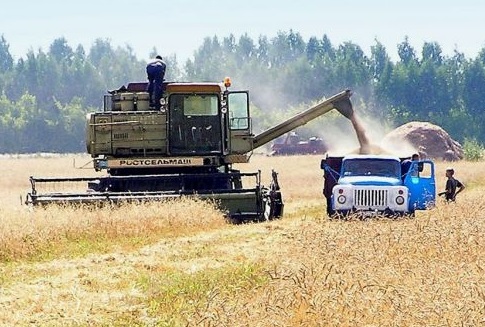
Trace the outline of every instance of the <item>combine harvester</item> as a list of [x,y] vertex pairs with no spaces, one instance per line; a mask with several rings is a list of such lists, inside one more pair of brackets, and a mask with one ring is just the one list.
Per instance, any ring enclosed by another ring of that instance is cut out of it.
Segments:
[[321,138],[317,137],[311,137],[305,140],[301,139],[299,135],[294,132],[289,132],[286,136],[283,142],[279,143],[276,142],[272,144],[271,149],[271,155],[275,156],[282,155],[295,155],[318,154],[324,154],[329,150],[325,143]]
[[[195,195],[203,199],[215,200],[234,222],[270,220],[282,216],[284,206],[276,172],[272,171],[272,181],[269,187],[262,186],[260,172],[244,173],[232,168],[232,164],[248,162],[253,150],[310,121],[334,109],[349,118],[353,112],[349,89],[337,94],[256,136],[252,133],[248,91],[230,91],[231,80],[226,78],[223,83],[165,83],[161,110],[155,110],[149,106],[147,83],[131,83],[104,96],[104,111],[89,114],[87,118],[87,152],[92,156],[95,171],[106,170],[108,174],[102,177],[56,178],[30,177],[32,189],[27,195],[26,203],[34,205],[57,203],[80,203],[159,200],[176,197]],[[43,187],[55,184],[70,184],[81,182],[81,191],[42,192]],[[246,186],[248,179],[252,179],[251,186]]]

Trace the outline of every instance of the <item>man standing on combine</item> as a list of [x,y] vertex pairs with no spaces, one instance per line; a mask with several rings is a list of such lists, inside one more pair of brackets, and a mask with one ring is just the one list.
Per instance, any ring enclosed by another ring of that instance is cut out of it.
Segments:
[[149,62],[146,68],[147,75],[149,83],[148,88],[150,107],[154,107],[156,110],[160,110],[161,105],[160,102],[162,96],[163,90],[163,84],[166,67],[165,63],[160,55],[157,55],[153,61]]

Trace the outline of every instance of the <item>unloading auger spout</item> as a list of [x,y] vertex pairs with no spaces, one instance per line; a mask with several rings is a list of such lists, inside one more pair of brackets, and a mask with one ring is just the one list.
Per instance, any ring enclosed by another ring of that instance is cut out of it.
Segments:
[[308,109],[267,130],[254,137],[253,142],[253,150],[275,139],[288,132],[309,122],[334,109],[340,112],[344,116],[350,120],[353,115],[353,108],[350,99],[352,92],[349,90],[345,90],[329,98],[324,100]]

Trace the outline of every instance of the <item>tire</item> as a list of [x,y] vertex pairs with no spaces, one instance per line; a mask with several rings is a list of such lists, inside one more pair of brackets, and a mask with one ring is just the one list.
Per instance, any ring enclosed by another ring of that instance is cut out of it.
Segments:
[[264,205],[262,217],[260,220],[263,221],[269,221],[273,219],[274,212],[273,211],[273,206],[270,197],[267,197],[264,201]]
[[282,218],[284,205],[282,201],[281,193],[278,191],[272,196],[267,194],[263,199],[263,209],[262,214],[259,220],[262,221],[269,221],[280,218]]

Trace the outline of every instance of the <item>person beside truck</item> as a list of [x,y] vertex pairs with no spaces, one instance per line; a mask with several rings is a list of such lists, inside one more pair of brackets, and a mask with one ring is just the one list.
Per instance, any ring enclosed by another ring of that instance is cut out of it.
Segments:
[[[408,173],[410,168],[411,168],[413,160],[414,161],[419,161],[420,159],[420,157],[418,153],[413,153],[410,159],[405,159],[407,160],[402,161],[401,166],[401,170],[402,180],[404,181],[405,178]],[[420,167],[418,167],[420,171],[422,170],[422,166]]]
[[455,178],[454,177],[454,170],[452,167],[448,167],[445,174],[447,178],[446,186],[445,187],[445,191],[443,192],[438,193],[439,196],[444,196],[446,200],[446,201],[451,202],[449,201],[454,202],[456,198],[456,196],[460,193],[465,189],[465,185]]

